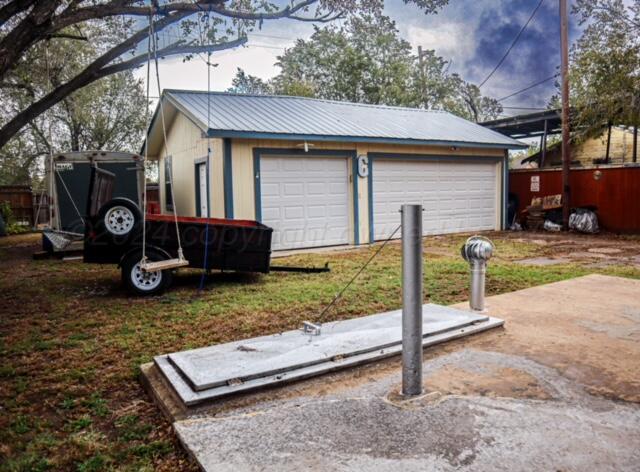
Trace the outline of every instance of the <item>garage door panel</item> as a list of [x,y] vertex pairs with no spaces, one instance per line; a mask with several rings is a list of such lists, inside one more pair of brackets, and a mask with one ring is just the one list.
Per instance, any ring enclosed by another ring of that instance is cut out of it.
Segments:
[[272,245],[273,249],[285,249],[345,244],[350,241],[349,222],[349,190],[347,158],[263,156],[260,161],[261,169],[261,199],[263,223],[273,228]]
[[495,229],[496,220],[496,199],[498,195],[496,185],[496,162],[477,163],[437,161],[409,161],[397,160],[374,160],[372,176],[374,233],[375,239],[383,239],[389,236],[400,223],[399,207],[405,203],[418,203],[423,205],[423,234],[438,234]]

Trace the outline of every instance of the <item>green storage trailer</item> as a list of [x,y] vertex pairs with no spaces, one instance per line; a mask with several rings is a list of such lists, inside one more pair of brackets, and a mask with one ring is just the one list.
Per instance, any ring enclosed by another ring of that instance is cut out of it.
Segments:
[[51,212],[51,229],[64,232],[84,234],[84,221],[92,166],[95,165],[99,168],[115,174],[117,183],[113,193],[114,197],[125,197],[139,204],[142,200],[144,173],[141,156],[129,153],[101,151],[91,151],[87,152],[74,152],[55,154],[47,167],[47,187],[52,197]]

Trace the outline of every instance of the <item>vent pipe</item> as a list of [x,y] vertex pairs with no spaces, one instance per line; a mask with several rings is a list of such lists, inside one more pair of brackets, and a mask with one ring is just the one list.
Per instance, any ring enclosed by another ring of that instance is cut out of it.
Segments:
[[469,262],[471,275],[470,300],[470,308],[475,311],[485,311],[485,283],[487,262],[491,257],[495,249],[495,245],[488,238],[481,236],[471,236],[461,248],[461,254],[465,261]]

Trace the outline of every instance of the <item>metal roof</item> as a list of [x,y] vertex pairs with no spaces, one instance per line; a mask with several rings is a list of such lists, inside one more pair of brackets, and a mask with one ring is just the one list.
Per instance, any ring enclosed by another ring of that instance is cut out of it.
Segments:
[[275,139],[299,139],[321,141],[372,142],[466,146],[470,147],[525,148],[525,144],[444,111],[437,111],[398,107],[362,104],[298,97],[263,95],[250,95],[169,89],[163,92],[163,98],[189,117],[197,125],[210,136]]
[[516,139],[542,136],[544,134],[546,125],[547,134],[557,134],[561,132],[561,111],[558,109],[552,109],[541,112],[521,115],[480,123],[487,128]]

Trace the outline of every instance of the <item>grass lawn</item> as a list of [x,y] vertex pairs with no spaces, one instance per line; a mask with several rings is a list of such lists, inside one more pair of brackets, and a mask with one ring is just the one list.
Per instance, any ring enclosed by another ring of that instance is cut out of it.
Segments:
[[[375,250],[369,247],[349,252],[299,255],[278,260],[278,265],[320,265],[328,261],[333,269],[329,274],[276,273],[265,276],[218,274],[209,276],[206,291],[195,290],[201,273],[183,270],[168,293],[156,298],[129,298],[121,288],[116,267],[84,265],[80,262],[32,261],[30,255],[38,241],[36,234],[0,239],[0,358],[0,470],[68,470],[87,471],[110,470],[195,470],[175,439],[170,426],[143,391],[139,381],[139,364],[150,361],[154,355],[296,328],[304,320],[312,320]],[[618,261],[599,268],[580,260],[544,267],[521,266],[513,260],[550,254],[550,247],[501,233],[488,235],[497,243],[497,257],[491,261],[486,286],[491,295],[592,273],[640,278],[639,266]],[[353,317],[401,307],[400,246],[394,243],[385,248],[328,315],[326,321]],[[425,301],[447,304],[467,300],[468,268],[457,252],[465,237],[450,236],[425,239]],[[639,241],[633,238],[625,243],[638,249]]]

